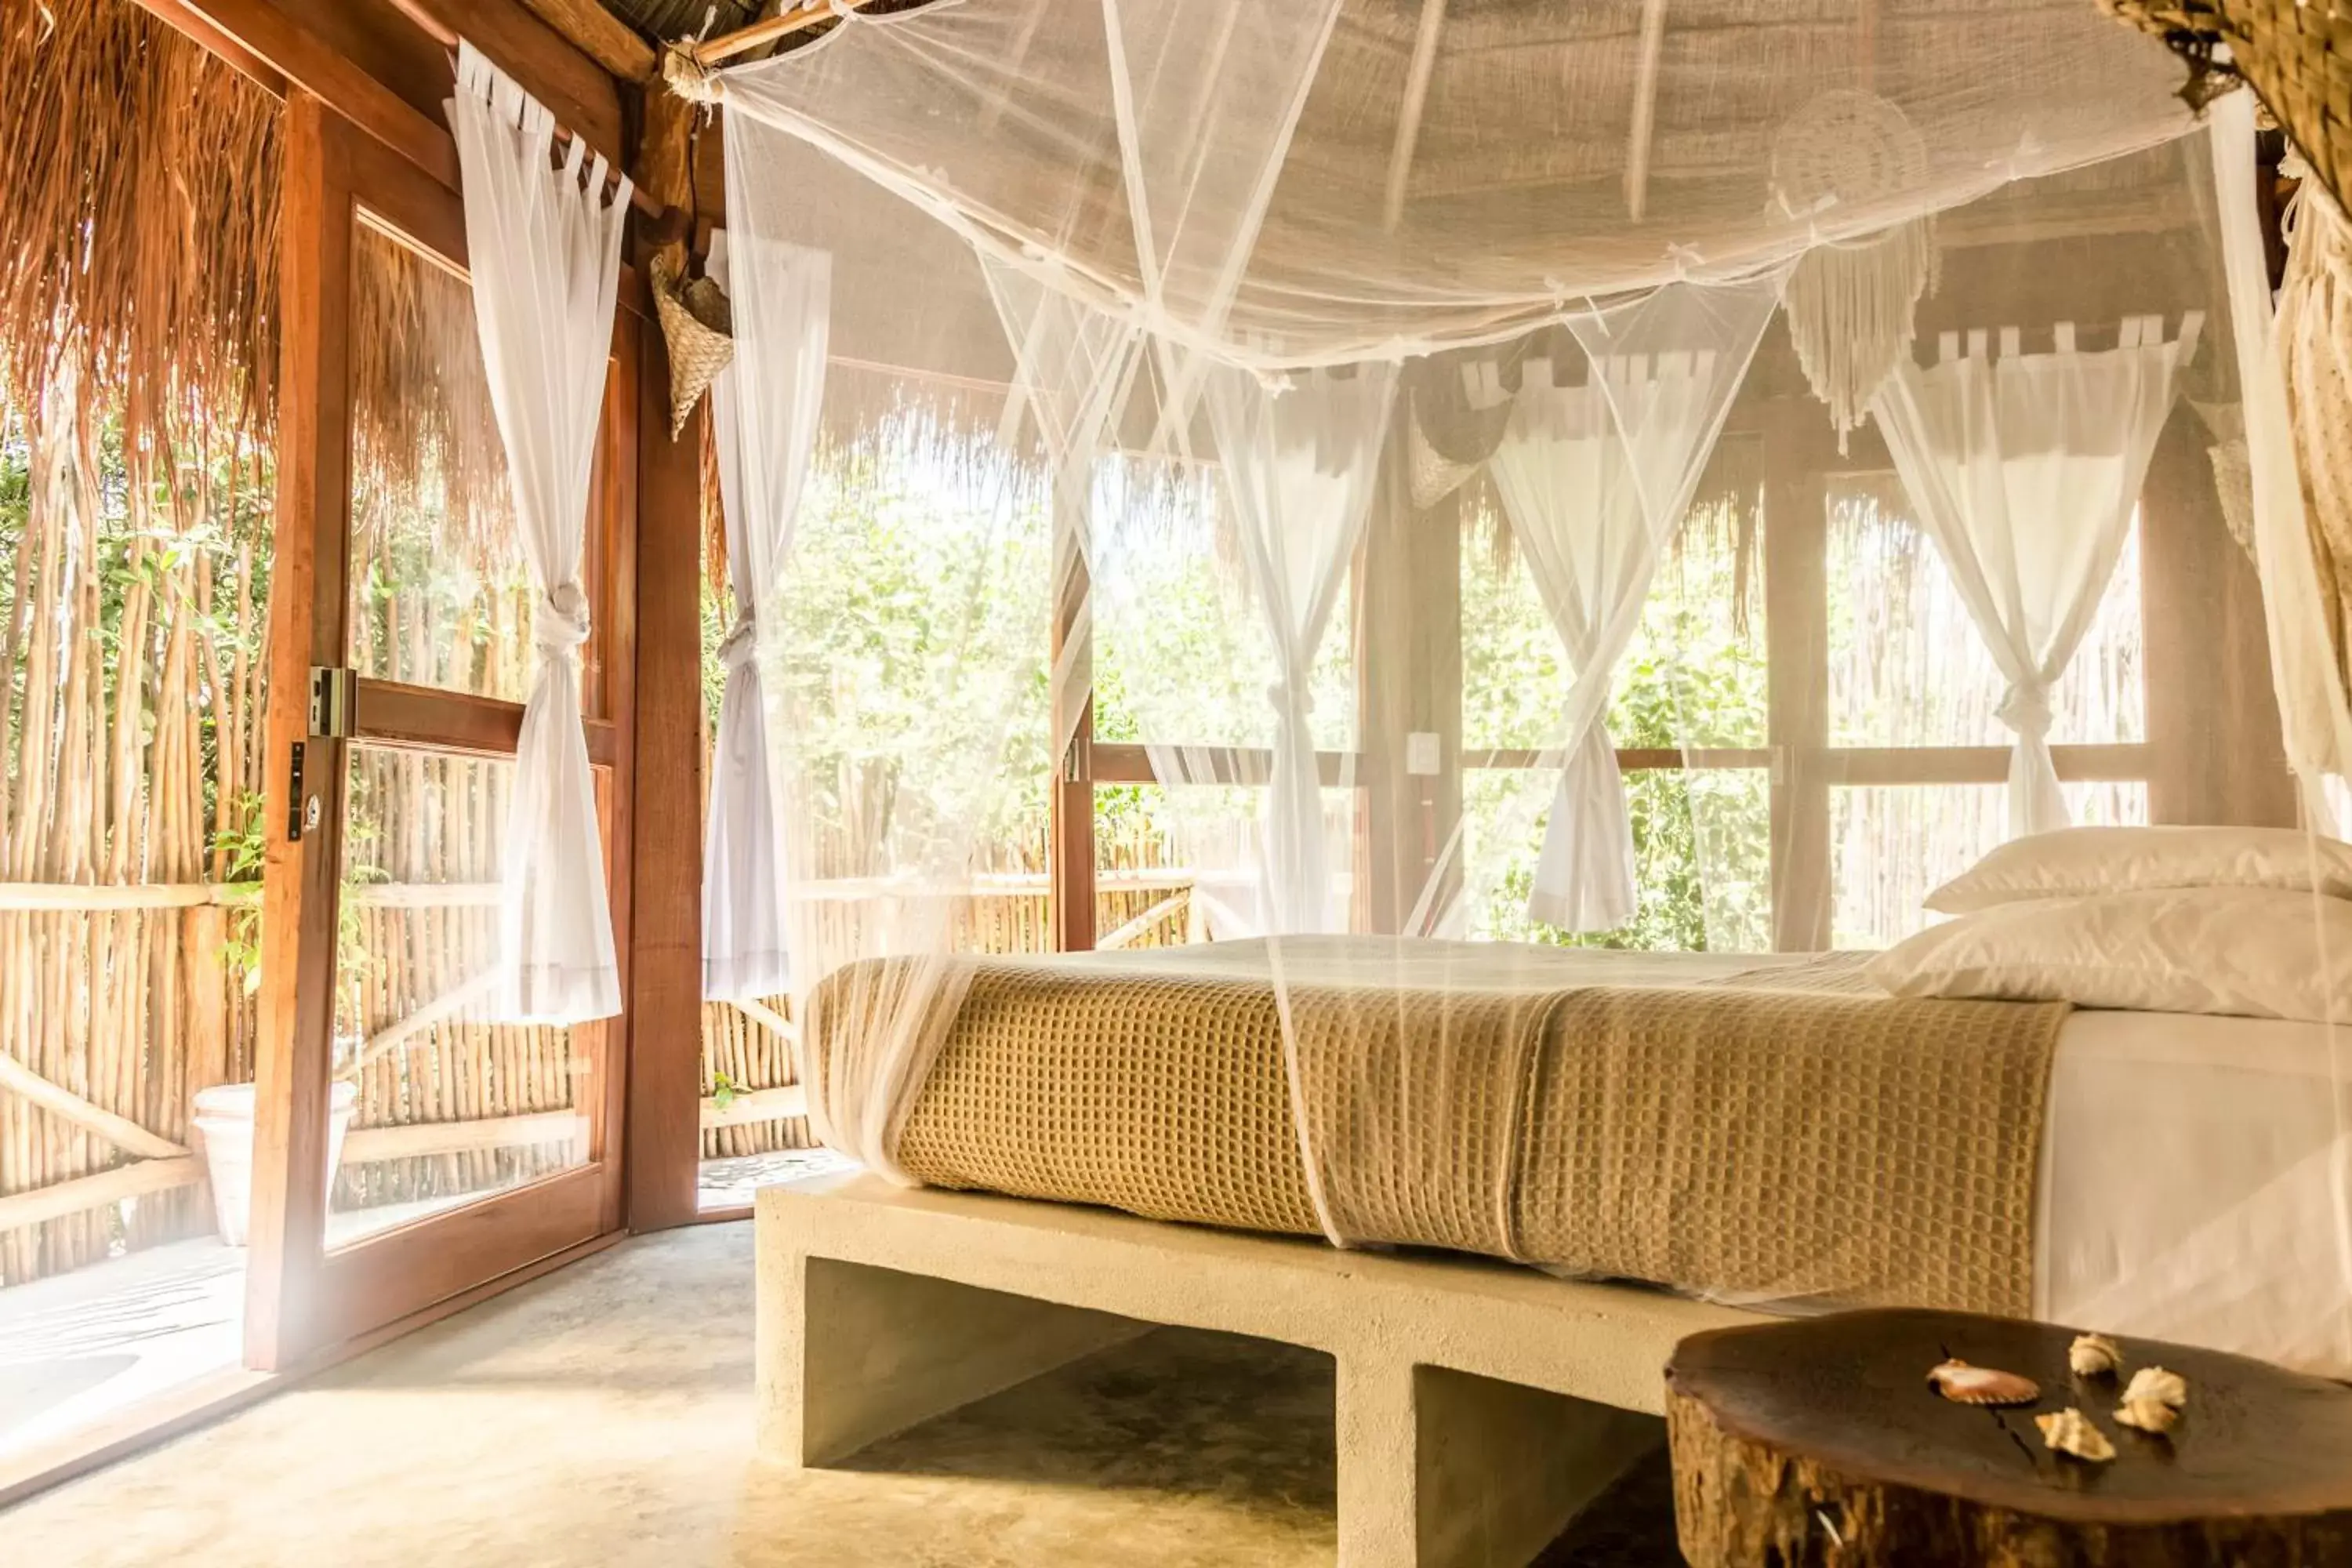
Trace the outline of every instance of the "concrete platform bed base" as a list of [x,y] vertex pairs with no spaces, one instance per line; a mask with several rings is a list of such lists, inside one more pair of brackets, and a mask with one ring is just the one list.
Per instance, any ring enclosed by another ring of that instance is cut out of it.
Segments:
[[757,1373],[762,1454],[789,1466],[827,1466],[882,1438],[1163,1324],[1251,1335],[1323,1352],[1335,1362],[1339,1562],[1342,1568],[1506,1568],[1527,1562],[1630,1464],[1664,1440],[1662,1366],[1684,1334],[1752,1319],[1750,1314],[1635,1289],[1565,1282],[1498,1263],[1340,1252],[1316,1242],[1156,1223],[1105,1211],[938,1191],[906,1191],[863,1175],[759,1192]]

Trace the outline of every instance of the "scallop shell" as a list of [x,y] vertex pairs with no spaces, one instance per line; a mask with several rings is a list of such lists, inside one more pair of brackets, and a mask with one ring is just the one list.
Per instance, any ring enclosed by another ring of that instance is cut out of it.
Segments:
[[2071,1407],[2034,1417],[2048,1448],[2091,1463],[2105,1463],[2116,1458],[2113,1445],[2079,1409]]
[[2116,1410],[2115,1419],[2118,1424],[2154,1435],[2167,1434],[2181,1419],[2176,1407],[2157,1399],[2140,1398],[2127,1400]]
[[2011,1373],[1974,1366],[1958,1359],[1947,1361],[1931,1369],[1927,1380],[1946,1399],[1961,1404],[1992,1406],[2020,1405],[2033,1403],[2040,1395],[2040,1386],[2032,1380]]
[[2112,1376],[2120,1371],[2122,1361],[2121,1349],[2114,1340],[2103,1334],[2086,1333],[2074,1339],[2068,1352],[2070,1369],[2076,1376],[2088,1377]]
[[2136,1372],[2124,1391],[2123,1401],[2127,1404],[2137,1401],[2155,1401],[2177,1409],[2186,1405],[2189,1392],[2186,1381],[2181,1375],[2157,1366],[2147,1366]]

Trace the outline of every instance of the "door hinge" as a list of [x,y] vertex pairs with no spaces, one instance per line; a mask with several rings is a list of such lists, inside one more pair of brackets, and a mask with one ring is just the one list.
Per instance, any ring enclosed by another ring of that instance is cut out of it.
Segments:
[[310,669],[309,734],[324,738],[347,738],[352,735],[356,699],[356,672],[347,668],[313,666]]

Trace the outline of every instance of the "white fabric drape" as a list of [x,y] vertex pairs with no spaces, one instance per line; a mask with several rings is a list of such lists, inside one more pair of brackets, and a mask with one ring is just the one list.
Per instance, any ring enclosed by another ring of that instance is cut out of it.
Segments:
[[1310,674],[1366,521],[1396,381],[1394,364],[1360,365],[1353,375],[1305,372],[1276,390],[1246,372],[1222,366],[1208,379],[1206,399],[1250,586],[1276,656],[1276,678],[1267,694],[1277,718],[1261,861],[1265,916],[1274,933],[1323,932],[1345,928],[1332,896],[1330,868],[1323,834],[1319,772],[1311,722]]
[[[1615,745],[1588,689],[1607,692],[1616,665],[1636,629],[1657,562],[1681,522],[1680,511],[1653,520],[1643,506],[1602,380],[1628,380],[1643,370],[1623,363],[1596,366],[1594,378],[1583,386],[1556,385],[1552,361],[1528,361],[1506,433],[1489,460],[1489,468],[1526,563],[1574,672],[1569,707],[1589,716],[1561,739],[1566,759],[1549,815],[1528,905],[1531,918],[1574,931],[1611,931],[1633,917],[1637,900],[1632,832]],[[1655,384],[1646,391],[1666,419],[1683,425],[1704,416],[1705,366],[1687,358],[1655,367]]]
[[2352,714],[2333,651],[2323,595],[2310,552],[2308,526],[2284,382],[2274,342],[2273,299],[2256,195],[2255,107],[2251,91],[2223,97],[2211,110],[2211,159],[2252,489],[2252,537],[2263,595],[2273,685],[2288,762],[2297,774],[2306,812],[2322,832],[2336,830],[2323,779],[2352,769]]
[[1091,688],[1094,481],[1107,430],[1132,388],[1142,340],[1140,329],[1045,285],[1032,276],[981,251],[978,259],[1015,360],[1015,397],[1008,401],[1003,443],[1013,448],[1023,412],[1034,419],[1053,475],[1054,597],[1059,626],[1051,688],[1060,700],[1052,719],[1056,765],[1070,753]]
[[1992,355],[1986,332],[1943,335],[1938,363],[1924,368],[1906,357],[1872,405],[1916,513],[1936,545],[2008,686],[1998,717],[2017,735],[2009,774],[2010,833],[2020,837],[2063,827],[2070,819],[2049,746],[2052,692],[2095,616],[2129,533],[2146,469],[2175,393],[2175,374],[2193,350],[2199,319],[2191,314],[2179,337],[2166,341],[2160,318],[2127,318],[2113,351],[2078,352],[2072,323],[2059,323],[2054,353],[2021,353],[2012,328]]
[[460,42],[456,94],[446,106],[459,155],[475,311],[492,406],[506,450],[519,531],[535,587],[532,632],[539,665],[521,725],[504,851],[499,1016],[562,1024],[612,1016],[621,1007],[604,869],[604,853],[581,714],[580,649],[590,635],[590,606],[581,575],[586,520],[630,186],[625,175],[608,195],[604,158],[585,161],[583,142],[573,137],[558,161],[552,115],[467,44]]
[[1577,317],[1570,329],[1591,362],[1583,386],[1561,386],[1549,361],[1528,361],[1507,427],[1488,465],[1541,598],[1575,668],[1554,760],[1561,769],[1530,890],[1529,917],[1575,931],[1605,931],[1622,924],[1636,910],[1633,846],[1614,745],[1604,724],[1615,665],[1636,634],[1656,563],[1677,531],[1779,295],[1783,273],[1733,285],[1674,285],[1633,302]]
[[[768,424],[748,426],[734,364],[719,374],[710,395],[734,619],[719,650],[727,677],[715,740],[706,824],[703,901],[704,994],[717,1000],[760,999],[782,994],[790,983],[790,963],[783,909],[784,863],[770,774],[766,712],[756,656],[760,590],[788,553],[798,500],[816,439],[825,376],[830,313],[830,256],[801,246],[763,244],[740,270],[761,301],[751,312],[771,332],[752,353],[768,394],[760,400]],[[707,270],[724,289],[736,268],[724,230],[714,233]],[[747,480],[746,436],[761,447],[762,487]],[[744,330],[745,313],[739,300],[735,310],[739,333]]]

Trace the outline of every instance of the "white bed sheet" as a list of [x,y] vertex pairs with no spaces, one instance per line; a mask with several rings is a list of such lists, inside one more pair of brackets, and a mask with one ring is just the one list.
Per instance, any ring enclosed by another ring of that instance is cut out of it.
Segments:
[[[2063,1026],[2053,1066],[2037,1191],[2034,1315],[2064,1325],[2232,1350],[2326,1375],[2352,1378],[2352,1270],[2343,1205],[2352,1204],[2352,1150],[2338,1136],[2352,1126],[2352,1028],[2280,1021],[2185,1015],[2077,1010]],[[1658,953],[1351,936],[1223,942],[1139,954],[1091,954],[1079,962],[1112,968],[1133,963],[1229,976],[1264,976],[1274,963],[1291,983],[1514,990],[1579,984],[1666,985],[1718,980],[1750,970],[1804,962],[1811,956]]]
[[2352,1377],[2352,1263],[2344,1255],[2349,1157],[2338,1131],[2352,1127],[2352,1028],[2264,1019],[2083,1010],[2068,1018],[2053,1065],[2039,1184],[2034,1315],[2059,1323],[2237,1351],[2327,1376]]

